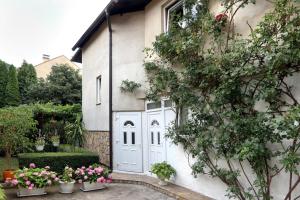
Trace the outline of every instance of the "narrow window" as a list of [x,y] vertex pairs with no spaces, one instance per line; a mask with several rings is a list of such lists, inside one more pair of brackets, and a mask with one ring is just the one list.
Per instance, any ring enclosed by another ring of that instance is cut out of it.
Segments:
[[127,144],[127,132],[123,132],[123,143],[126,144]]
[[98,76],[96,79],[96,104],[101,104],[101,76]]
[[155,133],[151,132],[151,144],[154,144],[154,134]]
[[161,108],[161,102],[159,101],[160,102],[156,102],[148,103],[147,106],[147,110],[156,109]]
[[158,141],[157,142],[159,146],[161,144],[160,137],[160,132],[157,132],[157,137]]
[[132,138],[132,144],[135,144],[135,132],[132,132],[132,136],[131,134]]

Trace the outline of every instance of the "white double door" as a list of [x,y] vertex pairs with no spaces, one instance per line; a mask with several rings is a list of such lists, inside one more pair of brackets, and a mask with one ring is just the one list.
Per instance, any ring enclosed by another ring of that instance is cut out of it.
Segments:
[[165,136],[165,132],[164,117],[162,111],[157,111],[153,112],[148,112],[147,115],[147,126],[148,140],[149,160],[149,170],[153,164],[162,162],[166,160],[166,151],[165,147],[166,145]]
[[121,112],[116,114],[117,136],[115,140],[116,149],[116,153],[117,159],[116,157],[117,170],[123,171],[134,172],[143,172],[143,160],[142,141],[141,118],[141,112]]

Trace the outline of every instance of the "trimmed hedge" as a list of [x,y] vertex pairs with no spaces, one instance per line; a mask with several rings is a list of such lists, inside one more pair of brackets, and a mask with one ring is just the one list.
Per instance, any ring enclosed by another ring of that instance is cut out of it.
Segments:
[[65,166],[67,165],[73,168],[78,168],[84,166],[88,166],[97,163],[99,163],[99,157],[97,154],[89,152],[74,153],[66,152],[52,152],[46,153],[48,152],[44,153],[26,153],[18,154],[19,166],[20,168],[27,167],[28,167],[30,163],[34,163],[37,167],[41,167],[50,166],[51,170],[56,172],[60,174],[62,173]]
[[60,144],[58,148],[58,152],[65,152],[80,153],[86,153],[90,152],[90,151],[86,149],[81,147],[77,147],[77,146],[75,147],[71,145],[67,144]]

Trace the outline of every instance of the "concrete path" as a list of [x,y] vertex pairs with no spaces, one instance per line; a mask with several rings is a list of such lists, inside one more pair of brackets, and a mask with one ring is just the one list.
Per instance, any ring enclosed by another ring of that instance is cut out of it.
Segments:
[[163,194],[150,188],[141,185],[127,184],[122,184],[114,183],[109,185],[106,189],[96,191],[86,192],[79,191],[79,187],[80,186],[76,185],[76,191],[72,194],[62,194],[58,193],[58,187],[52,187],[47,189],[48,194],[44,196],[34,197],[28,197],[20,198],[16,197],[16,189],[6,189],[7,200],[18,200],[22,199],[27,200],[174,200],[174,199]]

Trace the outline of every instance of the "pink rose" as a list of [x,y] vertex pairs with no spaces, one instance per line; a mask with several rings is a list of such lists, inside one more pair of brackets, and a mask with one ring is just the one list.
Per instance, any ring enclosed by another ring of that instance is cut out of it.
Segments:
[[93,172],[91,171],[88,172],[89,175],[93,175]]
[[105,182],[105,178],[103,177],[101,177],[97,179],[97,182],[100,183],[104,183]]
[[26,181],[25,183],[28,187],[31,183],[30,181]]
[[14,186],[18,185],[18,180],[17,179],[13,179],[12,182],[12,183]]
[[33,163],[30,163],[29,167],[31,168],[35,168],[37,166]]

